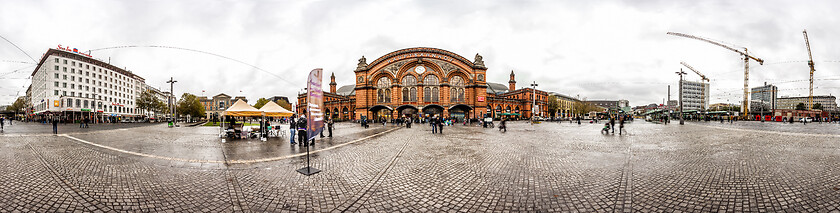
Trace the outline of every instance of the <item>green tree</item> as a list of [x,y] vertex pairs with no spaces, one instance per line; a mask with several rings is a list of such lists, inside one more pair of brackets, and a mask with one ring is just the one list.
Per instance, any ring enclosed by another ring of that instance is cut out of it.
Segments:
[[806,110],[806,107],[804,103],[800,103],[796,105],[795,108],[797,110]]
[[156,111],[157,107],[157,102],[160,102],[159,101],[150,90],[146,90],[142,92],[140,96],[136,98],[135,103],[136,107],[141,110],[145,112],[150,111]]
[[271,101],[265,98],[261,98],[259,99],[258,99],[254,106],[254,107],[258,109],[263,107],[263,106],[269,102]]
[[575,103],[573,107],[573,113],[576,115],[584,116],[583,115],[593,111],[597,111],[597,107],[590,103],[583,101],[579,101]]
[[18,97],[14,103],[6,108],[7,111],[11,111],[17,114],[21,113],[21,112],[25,111],[27,105],[25,102],[25,101],[24,97]]
[[154,111],[164,114],[169,114],[170,112],[170,110],[168,104],[158,99],[157,100],[155,103]]
[[815,110],[817,109],[822,110],[823,108],[820,103],[814,103],[812,107],[812,109],[816,109]]
[[184,93],[178,103],[176,110],[180,115],[188,115],[194,118],[202,118],[205,116],[205,112],[204,108],[196,96],[188,93]]
[[560,105],[559,101],[556,96],[552,95],[549,95],[547,99],[547,105],[546,109],[549,114],[553,117],[560,107]]
[[292,108],[290,103],[282,99],[279,100],[275,102],[277,103],[277,104],[283,108],[287,109],[288,110],[292,111]]

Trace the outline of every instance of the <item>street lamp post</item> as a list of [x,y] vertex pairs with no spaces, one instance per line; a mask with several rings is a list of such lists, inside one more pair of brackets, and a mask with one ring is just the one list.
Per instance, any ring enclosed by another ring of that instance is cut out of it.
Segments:
[[173,92],[174,84],[174,83],[178,82],[176,81],[171,77],[169,81],[165,82],[168,83],[170,83],[170,96],[168,99],[170,109],[170,113],[172,114],[173,123],[173,127],[177,120],[176,117],[176,111],[174,108],[174,104],[176,103],[173,103],[174,95],[174,90]]
[[536,102],[535,103],[536,95],[536,86],[538,86],[538,84],[534,81],[531,85],[533,89],[532,92],[532,98],[531,121],[531,125],[533,125],[535,118]]
[[684,125],[683,105],[683,75],[687,74],[681,68],[680,71],[675,73],[678,74],[680,76],[679,87],[679,105],[680,121],[680,125]]

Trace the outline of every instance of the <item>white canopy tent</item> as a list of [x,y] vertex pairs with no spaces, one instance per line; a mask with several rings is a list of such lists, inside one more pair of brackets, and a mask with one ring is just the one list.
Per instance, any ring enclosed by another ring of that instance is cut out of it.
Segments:
[[270,101],[261,108],[258,110],[262,111],[264,116],[269,117],[285,117],[290,116],[294,113],[280,106],[274,102]]
[[238,100],[226,110],[222,114],[223,118],[220,127],[220,136],[222,135],[225,128],[225,122],[226,116],[243,117],[259,117],[263,116],[263,112],[247,104],[247,103],[240,99]]
[[232,105],[226,110],[223,112],[223,116],[247,117],[257,117],[262,116],[262,111],[253,107],[249,105],[245,102],[243,100],[239,99]]

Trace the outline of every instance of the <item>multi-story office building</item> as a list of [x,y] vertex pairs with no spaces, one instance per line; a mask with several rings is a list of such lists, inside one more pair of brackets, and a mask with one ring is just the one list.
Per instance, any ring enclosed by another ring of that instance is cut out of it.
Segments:
[[689,81],[681,80],[682,88],[682,100],[683,110],[704,110],[708,109],[709,103],[709,93],[710,87],[708,83]]
[[96,120],[105,120],[114,122],[140,115],[135,108],[135,100],[142,90],[144,79],[126,70],[93,58],[74,49],[63,48],[59,45],[59,49],[50,49],[44,54],[31,76],[31,105],[36,116],[57,115],[62,119],[73,120],[80,120],[87,117]]
[[598,107],[601,107],[612,110],[622,110],[628,107],[629,107],[629,101],[627,100],[591,100],[589,101],[585,101],[588,103]]
[[[807,110],[808,102],[808,96],[798,97],[788,97],[784,96],[777,99],[777,109],[795,109],[796,105],[800,103],[805,104]],[[838,112],[838,107],[835,96],[813,96],[813,103],[815,104],[819,103],[824,111],[834,112]]]
[[756,87],[751,89],[750,98],[751,96],[751,103],[750,110],[753,111],[759,110],[763,107],[765,111],[771,110],[777,108],[776,103],[777,101],[778,87],[772,84],[768,84],[765,82],[764,86]]

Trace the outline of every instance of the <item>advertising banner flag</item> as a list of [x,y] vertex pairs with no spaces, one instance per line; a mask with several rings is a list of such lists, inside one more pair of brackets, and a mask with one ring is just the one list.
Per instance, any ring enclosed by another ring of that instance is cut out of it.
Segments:
[[323,110],[324,106],[322,84],[322,68],[316,68],[309,73],[307,84],[307,101],[306,112],[308,139],[307,141],[313,139],[323,131],[324,125],[324,117]]

